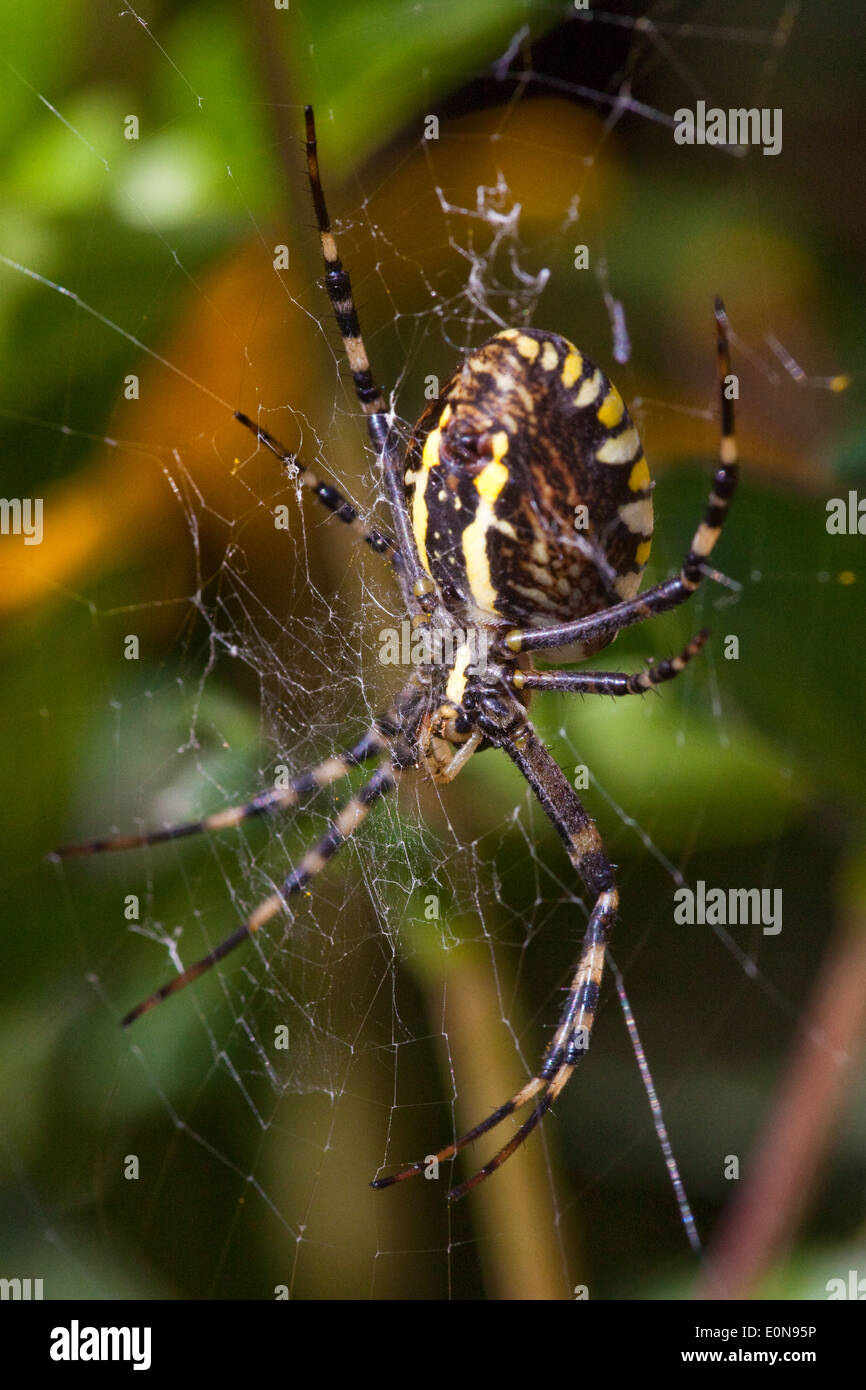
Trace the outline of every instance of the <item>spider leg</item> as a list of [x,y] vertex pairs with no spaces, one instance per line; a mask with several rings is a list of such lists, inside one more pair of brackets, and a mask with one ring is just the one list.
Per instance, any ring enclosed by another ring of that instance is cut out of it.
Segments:
[[324,834],[285,879],[278,890],[264,899],[238,928],[213,950],[147,998],[122,1018],[122,1026],[126,1028],[151,1009],[187,986],[217,963],[274,917],[285,906],[288,898],[302,891],[344,844],[363,821],[376,801],[394,789],[403,767],[393,759],[382,764],[358,792],[333,819]]
[[[346,524],[377,554],[389,553],[393,561],[399,561],[399,553],[392,537],[367,525],[355,508],[334,485],[321,481],[313,471],[305,467],[300,470],[299,479],[301,485],[311,491],[322,504],[341,521]],[[259,441],[284,463],[298,465],[298,458],[289,452],[267,431],[243,413],[235,411],[235,419],[257,436]]]
[[[546,1085],[545,1080],[539,1076],[533,1078],[513,1096],[485,1119],[431,1156],[437,1162],[446,1161],[454,1157],[466,1147],[494,1128],[512,1113],[521,1108]],[[392,1175],[371,1181],[370,1186],[376,1190],[380,1190],[425,1172],[429,1159],[412,1164]]]
[[308,105],[305,109],[307,170],[325,266],[325,286],[334,312],[353,380],[356,395],[362,410],[367,415],[384,414],[386,408],[384,399],[373,378],[360,327],[349,275],[339,258],[319,172],[316,131],[313,109]]
[[414,543],[404,490],[404,468],[398,440],[388,421],[385,400],[374,380],[362,335],[349,274],[340,260],[320,177],[314,114],[311,105],[305,108],[307,170],[325,268],[325,285],[341,337],[358,401],[367,419],[370,440],[382,462],[384,488],[392,511],[397,546],[401,559],[398,572],[403,599],[412,614],[421,614],[425,606],[421,599],[428,599],[435,587],[421,565]]
[[354,746],[299,774],[285,787],[266,789],[247,803],[219,811],[198,820],[140,834],[93,840],[56,849],[50,857],[56,860],[148,846],[201,833],[221,830],[237,826],[246,820],[265,813],[295,807],[320,790],[346,775],[354,768],[387,750],[389,745],[383,734],[374,724]]
[[458,1201],[495,1172],[524,1142],[544,1117],[575,1069],[573,1064],[561,1066],[534,1110],[506,1144],[484,1165],[470,1178],[450,1190],[447,1194],[447,1201],[452,1202]]
[[703,629],[687,645],[680,654],[632,674],[603,672],[567,672],[563,671],[541,672],[517,670],[512,677],[512,685],[518,690],[577,692],[617,696],[643,693],[676,677],[701,650],[709,637],[709,629]]
[[[541,1093],[532,1114],[490,1161],[448,1193],[448,1200],[458,1200],[497,1170],[531,1134],[567,1083],[583,1053],[587,1050],[596,1010],[608,937],[616,916],[619,899],[612,867],[607,858],[598,831],[562,772],[515,703],[510,709],[511,727],[496,729],[484,727],[485,734],[508,754],[524,776],[563,841],[571,861],[587,888],[595,894],[595,903],[587,925],[578,962],[560,1019],[537,1074],[495,1112],[434,1155],[439,1162],[452,1157]],[[378,1190],[422,1173],[428,1164],[420,1161],[391,1176],[375,1180],[371,1185]]]
[[690,598],[704,578],[704,566],[720,535],[737,485],[739,473],[734,425],[734,404],[727,394],[730,363],[727,316],[721,300],[716,298],[717,362],[721,411],[721,430],[719,464],[715,472],[712,489],[702,520],[695,533],[679,575],[654,587],[643,594],[575,621],[548,627],[512,631],[505,636],[505,645],[512,653],[549,650],[575,643],[603,645],[611,641],[621,629],[678,606]]

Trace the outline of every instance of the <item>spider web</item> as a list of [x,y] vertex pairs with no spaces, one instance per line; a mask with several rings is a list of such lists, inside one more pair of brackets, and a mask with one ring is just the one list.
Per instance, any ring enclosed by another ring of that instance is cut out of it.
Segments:
[[[476,1195],[454,1209],[444,1203],[448,1174],[373,1195],[368,1180],[431,1153],[507,1098],[536,1068],[579,948],[588,906],[546,820],[505,758],[486,752],[444,790],[409,774],[291,908],[197,984],[122,1035],[114,1023],[133,1004],[221,941],[278,885],[364,777],[358,772],[302,810],[210,837],[66,864],[46,876],[56,925],[41,961],[51,1026],[31,1062],[45,1086],[31,1132],[51,1135],[47,1097],[63,1089],[83,1118],[61,1179],[14,1126],[6,1150],[12,1219],[5,1261],[47,1269],[53,1292],[81,1296],[350,1297],[562,1297],[586,1283],[594,1298],[688,1288],[695,1271],[638,1067],[610,979],[589,1056],[539,1134]],[[38,394],[2,403],[16,438],[40,459],[33,476],[82,547],[94,513],[99,534],[84,562],[49,573],[50,668],[40,665],[42,717],[69,757],[50,831],[36,846],[188,820],[235,803],[355,742],[407,674],[381,662],[382,632],[403,620],[386,563],[364,549],[231,419],[246,409],[384,530],[389,522],[324,295],[303,182],[300,105],[271,89],[265,63],[246,106],[194,61],[194,11],[136,9],[96,20],[110,57],[70,89],[42,88],[23,59],[9,76],[49,142],[60,142],[83,180],[99,167],[100,205],[146,284],[115,312],[93,213],[78,273],[56,276],[51,252],[10,231],[4,278],[42,324],[40,356],[49,359],[71,313],[82,362],[109,358],[114,378],[99,424],[91,417],[87,373],[71,362],[47,412]],[[508,34],[436,96],[424,56],[410,49],[405,65],[440,122],[434,139],[416,110],[398,141],[371,161],[345,158],[327,104],[318,107],[322,175],[375,371],[402,433],[463,354],[503,325],[546,325],[571,337],[615,376],[639,423],[656,477],[657,549],[649,584],[678,563],[700,513],[716,443],[710,298],[729,284],[737,369],[749,383],[739,416],[755,456],[762,414],[771,427],[770,470],[799,438],[791,474],[814,485],[837,404],[794,358],[835,370],[842,351],[825,324],[797,343],[782,307],[787,263],[769,231],[757,235],[771,340],[736,329],[743,243],[713,245],[697,224],[682,231],[704,247],[677,266],[676,223],[666,212],[674,109],[704,99],[722,107],[795,105],[786,66],[806,40],[797,3],[671,4],[581,12],[569,6],[522,6]],[[699,1228],[706,1229],[727,1197],[725,1158],[747,1155],[802,1010],[819,953],[813,920],[830,910],[819,892],[786,878],[786,929],[812,932],[801,954],[781,957],[759,927],[675,927],[673,891],[696,882],[773,889],[804,807],[796,732],[762,741],[732,693],[720,639],[737,628],[744,585],[757,605],[784,580],[813,595],[833,578],[801,556],[768,573],[754,526],[687,612],[627,634],[595,667],[634,670],[708,623],[720,638],[678,684],[643,702],[537,700],[532,717],[568,776],[590,769],[585,799],[619,872],[622,913],[613,943]],[[705,150],[724,199],[759,224],[776,190],[774,162],[755,150]],[[100,144],[99,100],[126,69],[122,115],[161,85],[164,123],[130,150]],[[721,770],[731,756],[775,786],[751,835],[713,830],[739,804]],[[285,185],[272,215],[259,195],[263,167],[231,130],[250,120]],[[633,243],[645,235],[663,288],[645,296]],[[185,143],[193,129],[208,152],[201,188],[191,188]],[[432,5],[389,5],[388,25],[430,24]],[[379,43],[383,17],[357,11],[357,52]],[[208,221],[206,179],[220,170],[219,219]],[[812,879],[828,873],[828,846],[813,849]],[[140,395],[108,409],[131,372]],[[301,34],[313,19],[301,3],[291,9]],[[580,244],[591,248],[589,270],[574,268]],[[688,465],[665,485],[665,462]],[[285,241],[289,269],[271,264]],[[217,38],[230,21],[213,9]]]

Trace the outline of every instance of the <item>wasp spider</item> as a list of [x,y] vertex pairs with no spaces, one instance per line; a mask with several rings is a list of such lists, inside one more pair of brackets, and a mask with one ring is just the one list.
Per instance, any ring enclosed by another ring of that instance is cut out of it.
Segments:
[[[415,425],[404,457],[367,358],[348,273],[340,261],[320,179],[313,111],[306,108],[306,162],[325,268],[325,283],[390,506],[394,535],[371,530],[337,489],[304,470],[301,481],[392,566],[405,610],[415,628],[457,639],[453,665],[431,661],[413,668],[409,681],[356,744],[296,777],[289,787],[265,790],[248,803],[178,827],[60,849],[61,856],[131,848],[238,825],[249,817],[294,808],[362,763],[377,762],[375,771],[283,882],[224,942],[125,1015],[124,1026],[185,987],[266,924],[321,871],[380,799],[412,768],[448,783],[477,751],[500,748],[522,773],[559,835],[593,903],[567,999],[536,1074],[492,1114],[440,1150],[437,1159],[446,1161],[532,1101],[531,1114],[492,1159],[447,1195],[458,1199],[495,1171],[527,1138],[562,1091],[590,1040],[609,936],[620,903],[615,876],[596,827],[529,721],[532,692],[561,691],[622,696],[642,693],[678,675],[707,641],[703,630],[679,655],[636,673],[536,671],[531,653],[568,648],[582,659],[600,651],[624,628],[671,609],[692,597],[722,528],[738,478],[732,403],[724,387],[730,369],[726,315],[720,300],[715,305],[721,420],[720,457],[706,509],[678,575],[637,596],[654,529],[650,476],[636,429],[616,388],[592,362],[559,334],[507,328],[486,342],[462,363]],[[272,436],[245,415],[236,416],[280,461],[296,462]],[[380,1189],[423,1172],[422,1162],[372,1182]],[[482,668],[471,663],[480,642],[488,656]]]

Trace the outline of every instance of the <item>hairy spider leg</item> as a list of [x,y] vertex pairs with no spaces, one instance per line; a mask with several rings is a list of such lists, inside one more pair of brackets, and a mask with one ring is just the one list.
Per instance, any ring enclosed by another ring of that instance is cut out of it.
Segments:
[[235,412],[235,419],[254,434],[261,443],[282,462],[296,466],[299,470],[298,481],[315,496],[322,505],[342,522],[350,527],[359,538],[367,544],[375,554],[388,554],[396,561],[399,557],[395,541],[391,536],[368,525],[359,515],[356,509],[333,484],[323,482],[311,469],[301,464],[297,456],[284,448],[275,437],[242,412]]
[[[459,1200],[493,1173],[525,1142],[563,1089],[588,1045],[595,1017],[607,941],[617,913],[619,897],[612,866],[606,856],[599,833],[569,783],[515,702],[515,713],[520,721],[518,731],[496,735],[497,745],[506,752],[524,776],[562,840],[572,864],[595,900],[584,936],[580,956],[555,1033],[547,1047],[540,1070],[491,1115],[437,1152],[436,1161],[448,1160],[542,1093],[531,1115],[492,1159],[447,1194],[450,1201]],[[370,1186],[380,1190],[425,1172],[427,1161],[412,1164],[394,1175],[374,1180]]]
[[267,789],[246,803],[219,811],[195,821],[187,822],[139,834],[92,840],[56,849],[51,858],[60,859],[145,847],[193,835],[235,827],[247,820],[263,814],[296,807],[361,764],[388,750],[387,742],[374,724],[354,746],[324,760],[319,764],[298,774],[284,787]]
[[566,672],[562,671],[544,672],[518,670],[511,678],[515,689],[624,696],[630,694],[642,694],[676,677],[703,648],[710,634],[706,628],[700,631],[677,656],[649,665],[645,670],[630,674],[615,672]]
[[[527,721],[521,728],[522,708],[515,706],[514,727],[504,732],[488,731],[488,738],[512,757],[562,839],[581,880],[596,896],[565,1007],[537,1074],[491,1115],[435,1154],[437,1161],[448,1160],[538,1096],[534,1110],[506,1144],[470,1178],[447,1193],[452,1202],[460,1199],[494,1172],[526,1141],[563,1089],[588,1045],[595,1015],[608,937],[616,917],[619,899],[614,875],[596,828],[562,772]],[[507,651],[547,650],[603,636],[609,641],[622,628],[685,602],[702,581],[704,564],[719,537],[738,480],[733,401],[729,394],[730,361],[727,317],[721,299],[716,298],[717,366],[721,407],[720,460],[709,501],[679,576],[641,596],[577,621],[548,628],[511,631],[504,640]],[[631,676],[615,673],[516,673],[511,677],[516,688],[554,689],[613,694],[639,693],[676,676],[705,643],[708,633],[702,630],[679,656]],[[371,1186],[382,1189],[424,1172],[428,1163],[419,1161],[388,1177],[374,1180]]]
[[375,802],[394,789],[402,769],[397,762],[390,761],[381,765],[371,777],[331,821],[327,830],[284,880],[278,890],[263,900],[243,923],[217,947],[139,1004],[122,1019],[122,1026],[126,1028],[147,1012],[197,979],[256,932],[286,906],[287,899],[303,890],[358,828]]
[[411,681],[353,748],[333,756],[297,776],[286,788],[270,789],[243,806],[234,807],[197,821],[138,836],[93,841],[54,852],[57,858],[131,848],[205,831],[223,829],[266,811],[292,807],[376,756],[388,755],[374,774],[331,820],[327,830],[273,894],[259,904],[246,921],[212,951],[146,999],[121,1020],[124,1028],[203,974],[254,933],[284,907],[287,898],[301,891],[321,870],[359,826],[377,800],[393,790],[402,771],[416,763],[412,746],[424,706],[424,692]]
[[367,419],[369,437],[382,463],[384,488],[391,508],[401,562],[398,573],[404,601],[412,614],[422,616],[436,588],[422,566],[412,539],[411,523],[404,494],[404,464],[399,442],[387,416],[385,400],[374,380],[362,335],[349,274],[340,260],[320,176],[314,110],[308,105],[305,109],[307,170],[325,268],[325,286],[342,340],[357,399]]

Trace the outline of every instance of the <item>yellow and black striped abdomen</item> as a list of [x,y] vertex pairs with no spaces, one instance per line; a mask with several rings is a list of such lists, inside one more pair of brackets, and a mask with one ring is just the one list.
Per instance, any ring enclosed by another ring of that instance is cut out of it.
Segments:
[[650,550],[653,518],[649,472],[636,431],[621,398],[606,376],[564,338],[537,330],[508,329],[487,342],[465,361],[415,426],[407,454],[406,490],[418,553],[449,608],[481,621],[537,626],[574,619],[635,595]]

